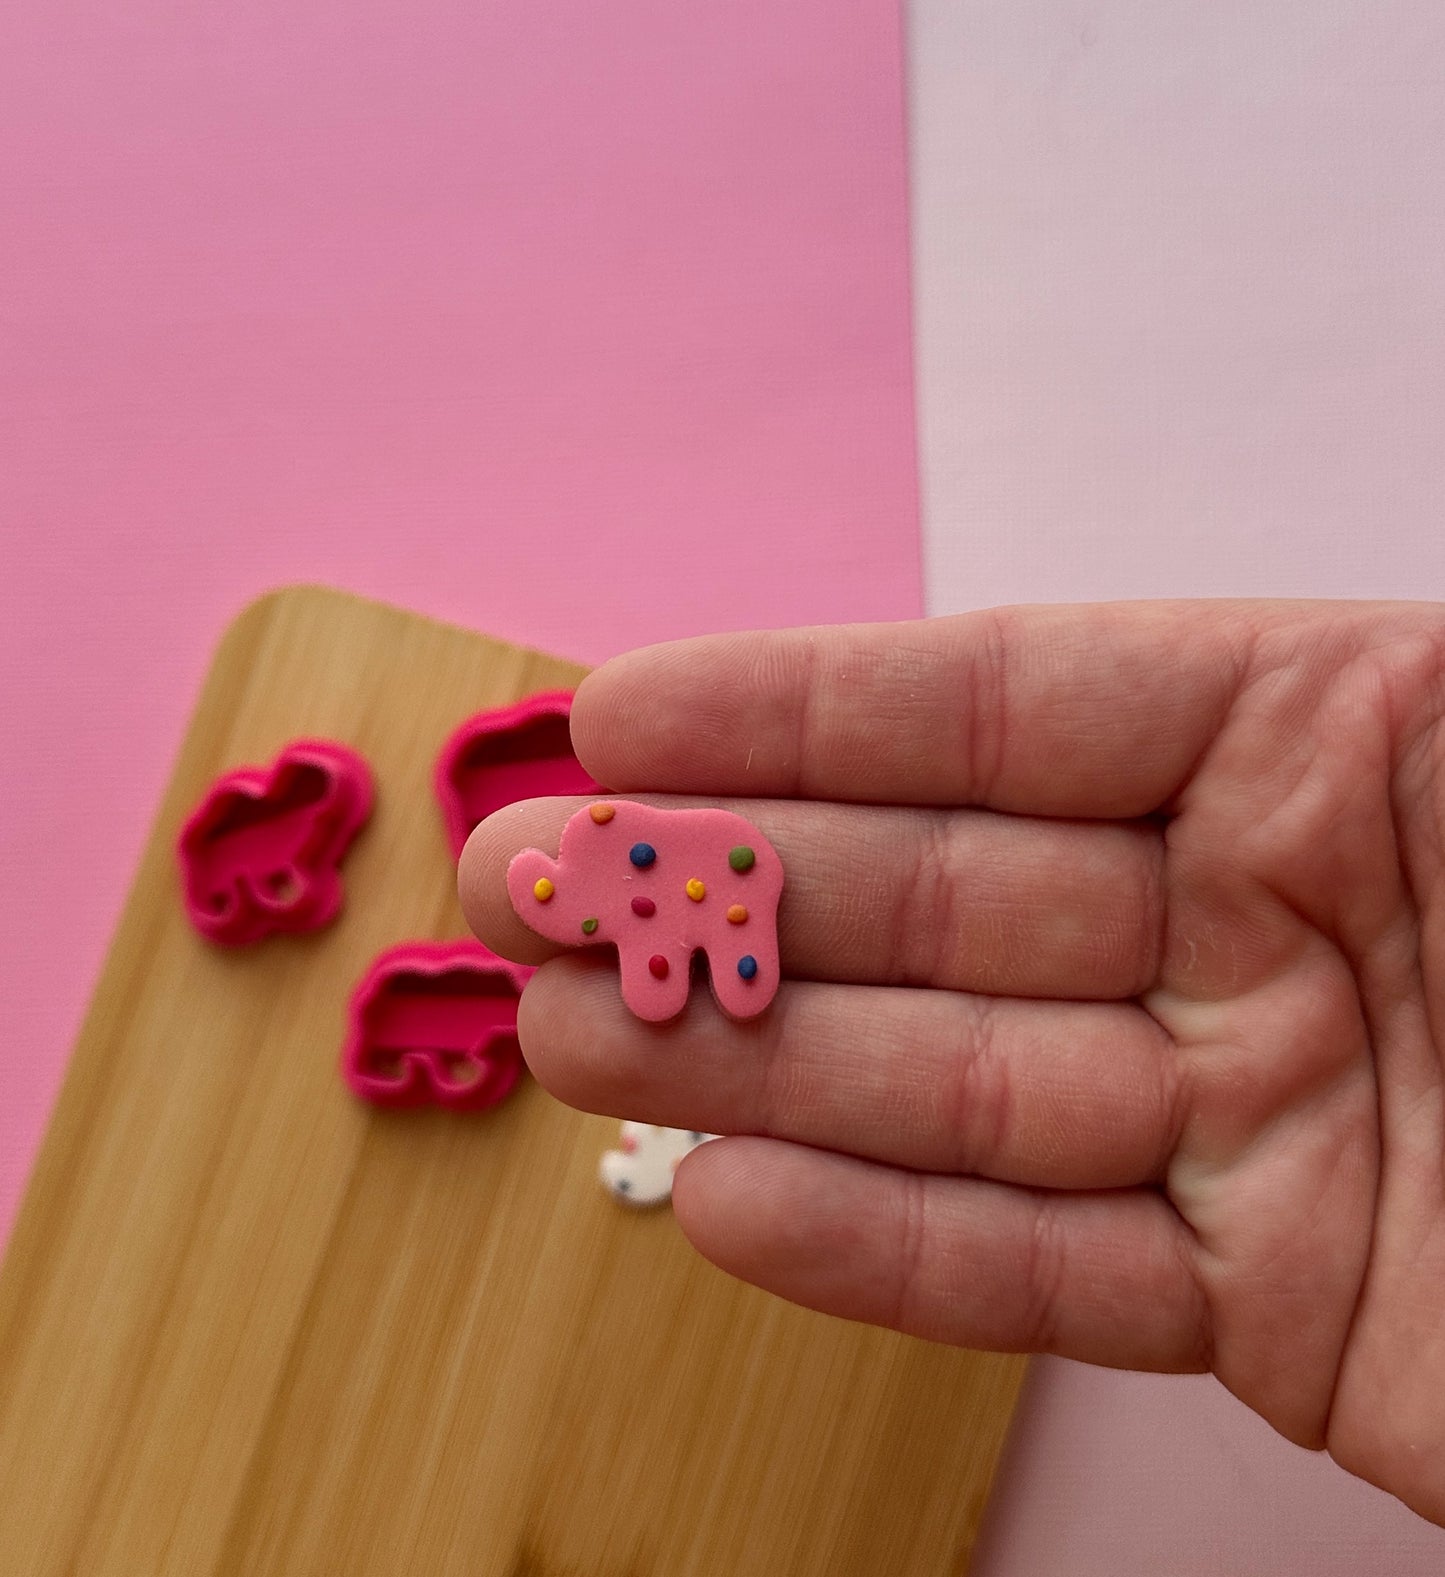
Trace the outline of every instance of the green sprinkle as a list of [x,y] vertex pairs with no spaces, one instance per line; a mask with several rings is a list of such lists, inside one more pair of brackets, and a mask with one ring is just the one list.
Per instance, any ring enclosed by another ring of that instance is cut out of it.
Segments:
[[745,872],[751,869],[755,863],[755,854],[753,848],[746,846],[739,846],[731,849],[728,858],[729,865],[736,872]]
[[598,929],[599,922],[597,918],[586,918],[581,923],[581,928],[584,934],[591,935]]

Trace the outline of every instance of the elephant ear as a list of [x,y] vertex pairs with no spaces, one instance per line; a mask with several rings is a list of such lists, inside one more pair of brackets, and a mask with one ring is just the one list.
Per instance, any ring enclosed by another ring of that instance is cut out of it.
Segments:
[[[558,917],[562,910],[571,907],[565,900],[559,901],[559,884],[566,884],[560,865],[540,850],[528,848],[517,853],[508,865],[506,880],[509,898],[515,911],[530,929],[553,941],[571,940],[558,935]],[[578,943],[586,939],[578,935]]]

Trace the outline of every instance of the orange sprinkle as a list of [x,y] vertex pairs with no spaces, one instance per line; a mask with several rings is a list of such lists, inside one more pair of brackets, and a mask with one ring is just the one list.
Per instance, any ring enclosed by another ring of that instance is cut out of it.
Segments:
[[744,905],[734,904],[727,909],[726,917],[729,922],[736,925],[744,923],[748,918],[748,910]]
[[594,823],[600,826],[609,822],[615,817],[615,807],[605,803],[595,803],[590,806],[589,814]]

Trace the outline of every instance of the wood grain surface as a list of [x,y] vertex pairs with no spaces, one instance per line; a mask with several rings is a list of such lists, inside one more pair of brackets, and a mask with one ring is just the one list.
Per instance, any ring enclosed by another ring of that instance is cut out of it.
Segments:
[[[468,712],[578,679],[574,666],[328,590],[297,587],[253,604],[227,633],[213,666],[81,1035],[0,1276],[0,1572],[6,1577],[253,1573],[502,1577],[680,1577],[684,1574],[930,1574],[963,1572],[1024,1367],[1019,1359],[959,1352],[815,1315],[729,1280],[691,1252],[667,1212],[626,1212],[595,1181],[616,1124],[570,1112],[529,1081],[503,1107],[479,1116],[365,1110],[348,1095],[336,1071],[347,994],[373,954],[398,940],[465,934],[429,772],[443,738]],[[348,905],[329,931],[222,952],[193,935],[180,910],[173,849],[180,822],[214,775],[314,733],[350,742],[375,764],[378,810],[344,865]]]

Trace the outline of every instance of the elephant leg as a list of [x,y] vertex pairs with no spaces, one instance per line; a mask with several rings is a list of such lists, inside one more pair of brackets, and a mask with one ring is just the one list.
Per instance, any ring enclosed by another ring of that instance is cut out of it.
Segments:
[[690,981],[691,950],[675,944],[666,950],[651,951],[645,946],[620,950],[621,988],[624,1004],[639,1018],[653,1022],[662,1022],[677,1016],[686,1005]]
[[725,946],[715,946],[708,950],[709,971],[714,995],[723,1012],[733,1019],[748,1019],[760,1013],[773,1000],[779,980],[779,965],[776,940],[755,934],[747,937],[728,935]]

